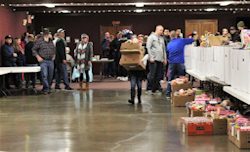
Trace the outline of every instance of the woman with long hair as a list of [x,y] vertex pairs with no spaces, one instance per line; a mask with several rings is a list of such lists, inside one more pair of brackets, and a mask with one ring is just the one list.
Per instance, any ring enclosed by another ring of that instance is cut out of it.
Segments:
[[[80,87],[80,90],[88,90],[89,88],[89,81],[90,77],[89,74],[89,70],[91,66],[92,63],[91,62],[93,55],[93,43],[91,42],[89,42],[89,36],[86,34],[82,34],[81,36],[81,40],[77,45],[75,50],[74,53],[75,56],[77,69],[79,70],[80,74],[80,79],[79,83]],[[84,76],[85,74],[86,82],[85,80],[86,84],[84,88],[83,85]]]

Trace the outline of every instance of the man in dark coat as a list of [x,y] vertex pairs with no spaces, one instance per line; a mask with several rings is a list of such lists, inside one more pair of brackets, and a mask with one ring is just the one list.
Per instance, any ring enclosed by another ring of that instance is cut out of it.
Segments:
[[66,42],[64,38],[65,38],[65,30],[61,29],[58,29],[57,32],[58,36],[58,40],[56,42],[56,56],[55,60],[56,72],[56,84],[55,89],[61,89],[60,86],[61,80],[62,78],[65,86],[66,91],[67,90],[72,90],[72,88],[70,88],[69,83],[68,75],[67,70],[66,50]]

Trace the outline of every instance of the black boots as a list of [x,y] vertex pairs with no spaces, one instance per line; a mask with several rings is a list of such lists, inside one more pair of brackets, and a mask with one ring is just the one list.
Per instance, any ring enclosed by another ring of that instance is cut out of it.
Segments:
[[[131,89],[131,99],[127,101],[131,104],[134,104],[136,102],[134,101],[135,95],[135,89]],[[141,104],[141,94],[142,92],[139,88],[138,93],[138,104]]]

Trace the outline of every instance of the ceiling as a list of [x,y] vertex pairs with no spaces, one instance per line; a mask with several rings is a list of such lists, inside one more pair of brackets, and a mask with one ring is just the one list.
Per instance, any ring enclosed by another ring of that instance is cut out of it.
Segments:
[[102,13],[100,14],[107,13],[149,13],[153,12],[157,13],[161,12],[182,13],[205,13],[209,12],[218,13],[250,13],[250,1],[246,0],[223,1],[217,0],[210,0],[206,1],[202,0],[137,0],[139,1],[131,0],[70,0],[39,0],[41,1],[33,0],[0,0],[1,6],[5,6],[9,7],[14,11],[26,11],[32,14],[37,13],[66,13],[70,14],[75,13]]

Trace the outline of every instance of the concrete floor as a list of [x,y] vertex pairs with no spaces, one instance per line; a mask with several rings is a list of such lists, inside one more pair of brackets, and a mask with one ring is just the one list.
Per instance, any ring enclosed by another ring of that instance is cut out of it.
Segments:
[[136,105],[132,106],[127,103],[129,92],[125,90],[117,90],[111,91],[99,90],[91,91],[87,92],[69,91],[60,91],[48,96],[29,96],[0,98],[0,151],[19,152],[202,152],[206,151],[211,152],[249,152],[249,150],[241,151],[228,141],[227,136],[215,136],[187,137],[180,132],[179,121],[179,117],[186,116],[186,112],[184,108],[174,108],[168,103],[164,97],[159,95],[155,96],[147,95],[143,95],[143,104],[140,106]]

